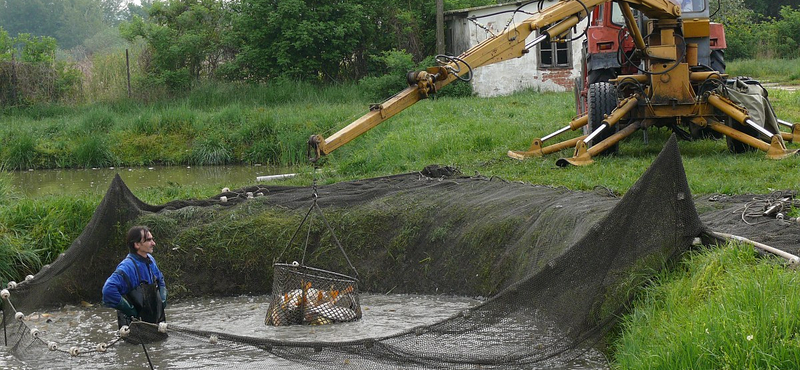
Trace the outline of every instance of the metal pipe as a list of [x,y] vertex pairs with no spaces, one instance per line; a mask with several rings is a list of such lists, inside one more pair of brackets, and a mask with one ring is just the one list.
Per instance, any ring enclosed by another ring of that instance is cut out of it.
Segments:
[[711,235],[716,237],[720,239],[733,240],[750,244],[758,248],[789,260],[790,263],[795,264],[800,263],[800,257],[794,255],[776,248],[757,242],[748,239],[740,236],[724,233],[720,232],[710,231]]
[[550,139],[561,134],[571,130],[571,126],[568,125],[564,127],[548,135],[547,135],[541,139],[541,142],[545,142]]
[[645,52],[646,45],[641,33],[629,4],[626,2],[619,2],[619,6],[622,12],[626,22],[627,27],[630,31],[632,38],[638,50]]
[[605,129],[610,126],[606,123],[603,123],[602,125],[595,130],[582,141],[588,145],[593,139],[593,138],[599,134]]
[[763,135],[767,136],[767,137],[771,138],[774,134],[764,128],[753,121],[751,119],[747,118],[744,122],[756,130]]
[[777,119],[777,122],[782,125],[786,127],[792,128],[795,126],[791,123],[780,119]]
[[537,45],[546,39],[549,36],[546,34],[542,34],[536,38],[531,42],[525,45],[525,49],[529,49]]

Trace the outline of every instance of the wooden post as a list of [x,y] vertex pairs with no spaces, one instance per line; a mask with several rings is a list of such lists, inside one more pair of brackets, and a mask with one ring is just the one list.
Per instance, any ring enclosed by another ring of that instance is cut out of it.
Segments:
[[444,0],[436,0],[436,54],[445,54],[444,17]]
[[125,54],[126,58],[126,62],[127,80],[127,88],[128,98],[130,98],[132,94],[131,91],[130,74],[129,53],[128,49],[126,48]]
[[12,51],[12,57],[11,66],[12,70],[11,81],[11,100],[9,106],[17,106],[17,87],[18,81],[17,76],[15,55]]

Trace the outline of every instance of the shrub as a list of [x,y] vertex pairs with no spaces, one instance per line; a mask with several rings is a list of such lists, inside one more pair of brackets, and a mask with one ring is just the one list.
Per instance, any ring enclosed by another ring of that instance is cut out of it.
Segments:
[[359,87],[367,93],[367,96],[373,99],[384,99],[400,91],[408,86],[406,76],[408,72],[414,70],[415,65],[411,55],[403,50],[390,50],[382,53],[378,56],[374,56],[373,59],[386,67],[386,74],[379,76],[370,76],[363,78],[359,81]]

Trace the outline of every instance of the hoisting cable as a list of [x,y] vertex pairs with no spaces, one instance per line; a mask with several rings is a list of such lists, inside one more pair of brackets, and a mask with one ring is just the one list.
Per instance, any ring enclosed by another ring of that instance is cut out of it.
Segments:
[[[318,197],[316,175],[318,167],[315,163],[313,168],[312,177],[312,203],[301,222],[298,226],[289,242],[281,253],[273,262],[274,262],[281,258],[292,243],[302,227],[308,219],[311,212],[315,209],[322,219],[324,223],[338,247],[344,256],[348,264],[358,278],[358,273],[341,244],[334,230],[329,224],[317,202]],[[310,222],[309,224],[305,244],[303,250],[302,260],[301,265],[304,265],[304,261],[309,242],[311,227]]]

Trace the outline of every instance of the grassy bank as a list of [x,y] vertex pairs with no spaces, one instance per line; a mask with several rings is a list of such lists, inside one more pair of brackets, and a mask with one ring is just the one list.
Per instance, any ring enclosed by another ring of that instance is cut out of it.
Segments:
[[[201,88],[183,99],[148,105],[123,102],[74,108],[53,106],[4,113],[0,135],[2,163],[6,169],[23,168],[129,166],[169,164],[272,163],[290,165],[305,163],[305,141],[311,133],[331,134],[364,113],[369,102],[351,86],[338,86],[320,90],[303,84],[261,87],[224,85]],[[557,168],[554,160],[571,152],[519,162],[506,157],[505,151],[526,149],[534,137],[541,137],[565,125],[575,115],[571,94],[525,92],[501,98],[445,98],[423,101],[328,156],[320,180],[327,183],[420,170],[431,163],[456,166],[466,173],[588,191],[599,185],[619,194],[626,192],[657,155],[670,133],[663,129],[634,134],[620,145],[620,155],[598,159],[594,166]],[[800,347],[797,340],[797,310],[800,305],[795,273],[769,259],[756,259],[749,247],[701,250],[666,275],[658,276],[636,304],[613,344],[615,368],[785,368],[800,364]],[[21,279],[58,255],[80,233],[100,199],[98,195],[84,194],[28,199],[10,185],[9,174],[0,172],[0,280]],[[679,143],[692,193],[763,194],[782,189],[798,190],[800,156],[777,161],[767,159],[759,152],[737,155],[728,154],[724,140]],[[135,195],[156,205],[173,199],[204,198],[219,193],[220,185],[195,188],[176,185],[147,189]],[[781,119],[800,122],[800,93],[775,90],[769,95]],[[310,168],[286,184],[310,185]],[[224,184],[232,188],[251,184]],[[787,313],[771,320],[775,312]]]
[[797,368],[800,363],[800,318],[800,286],[797,272],[773,259],[757,259],[749,246],[732,244],[717,248],[695,251],[685,258],[676,268],[658,275],[636,302],[632,311],[623,318],[621,329],[613,344],[614,368],[623,369],[782,369]]
[[[336,86],[321,90],[308,85],[279,85],[272,86],[207,86],[192,93],[184,99],[142,106],[127,102],[70,109],[66,107],[42,107],[6,113],[0,132],[0,161],[5,169],[170,165],[204,165],[234,163],[254,163],[288,165],[306,165],[306,140],[313,133],[329,136],[365,113],[369,102],[359,96],[354,86]],[[571,93],[540,93],[528,91],[509,96],[494,98],[444,98],[422,101],[329,155],[323,167],[331,170],[324,181],[332,182],[418,170],[433,163],[460,167],[463,172],[583,190],[602,185],[618,193],[624,193],[655,157],[670,134],[666,129],[650,129],[646,136],[636,133],[621,143],[619,156],[598,158],[596,166],[559,169],[554,164],[557,158],[571,155],[571,149],[543,158],[534,158],[521,162],[506,157],[507,150],[526,150],[533,139],[544,136],[564,126],[575,114]],[[797,186],[797,180],[787,175],[800,163],[800,157],[773,162],[757,152],[740,155],[729,154],[723,139],[679,143],[690,183],[695,193],[766,193],[768,188],[785,189]],[[769,95],[780,117],[789,121],[800,121],[800,93],[776,90]],[[300,177],[296,182],[308,184],[308,177]]]

